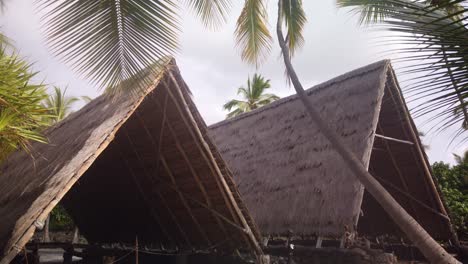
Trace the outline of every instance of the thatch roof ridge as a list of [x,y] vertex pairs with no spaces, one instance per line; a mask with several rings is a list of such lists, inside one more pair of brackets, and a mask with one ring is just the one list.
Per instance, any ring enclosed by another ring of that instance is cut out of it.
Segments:
[[[145,97],[153,91],[164,75],[155,76],[153,83],[145,89],[141,89],[140,97],[117,96],[111,100],[107,95],[102,95],[78,111],[72,114],[60,122],[44,131],[46,138],[67,137],[59,134],[58,129],[69,126],[70,122],[81,122],[84,116],[90,111],[112,108],[111,117],[104,117],[106,124],[97,125],[98,129],[105,130],[100,136],[90,134],[78,140],[84,145],[89,144],[93,147],[82,147],[75,152],[63,166],[52,169],[51,176],[40,184],[48,184],[53,177],[61,178],[61,190],[49,193],[44,197],[43,193],[34,197],[24,214],[14,217],[20,217],[15,221],[13,230],[6,226],[6,221],[1,223],[0,228],[0,255],[1,263],[8,263],[11,259],[33,235],[37,228],[42,228],[49,213],[91,165],[113,140],[117,132],[143,101]],[[63,148],[63,145],[52,142],[45,144],[38,142],[33,142],[31,149],[31,153],[38,156],[37,160],[25,151],[19,150],[11,154],[0,166],[0,177],[2,181],[11,183],[14,175],[20,173],[26,176],[15,179],[14,186],[8,185],[0,185],[0,211],[5,210],[13,205],[12,200],[18,199],[17,193],[21,192],[20,198],[28,197],[30,190],[35,188],[34,184],[38,184],[30,179],[27,188],[22,185],[27,177],[33,175],[36,179],[38,174],[44,173],[54,161],[65,157],[53,154],[52,160],[42,153],[54,148]],[[17,161],[32,159],[32,165],[14,166]],[[51,163],[45,168],[39,168],[40,163]],[[74,163],[80,163],[76,169],[70,173]],[[77,137],[70,141],[76,141],[80,137]],[[60,153],[60,149],[54,150]],[[9,237],[7,241],[2,240]]]
[[[301,102],[294,95],[279,100],[269,105],[234,118],[209,126],[210,134],[223,157],[231,168],[243,198],[264,235],[286,235],[289,229],[298,235],[319,235],[336,238],[341,237],[346,230],[351,231],[357,222],[363,190],[362,186],[358,180],[350,176],[338,154],[334,151],[318,127],[309,119]],[[386,81],[390,67],[389,61],[384,60],[353,71],[308,89],[306,93],[312,102],[318,106],[317,110],[344,139],[355,154],[367,166],[370,156]],[[339,184],[347,181],[346,185]]]
[[[176,69],[177,68],[175,58],[171,57],[167,57],[161,64],[156,63],[142,70],[143,74],[139,75],[142,80],[135,80],[130,78],[123,81],[132,83],[137,82],[135,85],[138,89],[130,89],[120,90],[117,92],[113,92],[106,90],[79,109],[71,113],[57,123],[50,126],[43,130],[44,135],[50,133],[75,119],[80,115],[92,110],[98,105],[107,100],[114,101],[119,99],[119,97],[130,97],[130,101],[136,101],[146,94],[152,91],[164,74],[164,72]],[[190,89],[186,87],[190,93]]]
[[83,108],[44,132],[50,140],[50,144],[33,143],[32,148],[38,159],[33,162],[25,162],[31,156],[24,151],[14,152],[0,167],[0,189],[0,264],[8,263],[23,248],[37,229],[41,229],[47,216],[60,200],[82,232],[89,242],[103,243],[132,242],[137,234],[141,245],[162,245],[166,248],[190,249],[211,250],[227,251],[244,247],[259,252],[258,233],[244,206],[223,160],[217,158],[216,149],[208,149],[207,144],[212,144],[204,131],[206,126],[201,119],[194,119],[191,115],[199,115],[175,63],[171,61],[160,75],[155,75],[150,85],[144,90],[112,97],[106,94],[99,96]]
[[[264,235],[287,235],[292,231],[296,235],[340,238],[346,232],[358,231],[362,234],[374,236],[386,234],[401,236],[399,229],[375,200],[367,194],[358,179],[351,176],[347,167],[318,127],[307,115],[302,103],[295,94],[261,108],[210,126],[209,131],[223,158],[227,161],[246,204]],[[308,97],[322,116],[377,179],[390,191],[392,195],[433,237],[446,241],[451,235],[449,219],[430,171],[430,167],[418,136],[416,128],[405,102],[395,74],[389,61],[384,60],[345,74],[307,90]],[[395,143],[389,139],[402,139],[410,144]],[[388,138],[377,137],[377,133]]]
[[[321,91],[330,87],[338,83],[346,82],[347,80],[358,77],[383,68],[391,66],[391,61],[388,59],[384,59],[368,65],[343,74],[322,83],[316,85],[309,88],[305,91],[308,96]],[[297,94],[293,94],[286,97],[284,97],[269,104],[260,108],[251,111],[231,118],[220,121],[209,126],[210,130],[236,121],[242,119],[246,118],[279,106],[298,99]]]
[[86,104],[81,108],[77,111],[75,111],[71,113],[63,119],[56,123],[48,127],[42,131],[43,134],[47,134],[52,132],[61,127],[62,127],[71,121],[75,119],[81,114],[84,112],[87,112],[91,110],[96,106],[94,105],[100,104],[102,100],[105,100],[105,97],[109,96],[109,94],[103,93],[95,98],[90,102]]

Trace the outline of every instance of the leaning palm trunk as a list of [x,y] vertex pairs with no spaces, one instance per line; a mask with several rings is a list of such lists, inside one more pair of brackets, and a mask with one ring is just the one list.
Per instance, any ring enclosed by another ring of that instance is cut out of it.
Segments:
[[390,216],[393,220],[431,263],[459,263],[454,257],[450,255],[420,226],[414,218],[409,215],[387,191],[367,170],[356,156],[345,145],[335,131],[330,128],[326,122],[322,119],[309,100],[297,75],[292,65],[289,55],[289,49],[285,41],[282,31],[282,18],[281,14],[282,6],[282,1],[278,1],[279,8],[278,12],[277,31],[277,35],[288,74],[299,98],[304,105],[308,114],[320,129],[325,137],[329,140],[332,146],[342,158],[348,166],[352,172],[364,186],[367,190]]

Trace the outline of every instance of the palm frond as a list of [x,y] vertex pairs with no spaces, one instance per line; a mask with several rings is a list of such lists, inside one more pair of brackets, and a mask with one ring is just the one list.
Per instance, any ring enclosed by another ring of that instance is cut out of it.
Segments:
[[3,13],[6,7],[6,4],[7,0],[0,0],[0,12]]
[[263,76],[262,76],[258,74],[254,74],[251,85],[251,97],[250,99],[255,101],[259,100],[259,99],[265,91],[265,89],[267,89],[271,87],[269,78],[267,81]]
[[231,111],[232,108],[235,107],[239,106],[245,103],[246,103],[246,102],[234,99],[232,100],[231,100],[224,104],[223,107],[226,110]]
[[88,96],[81,96],[80,99],[86,103],[86,104],[92,101],[94,99],[92,97]]
[[305,23],[306,25],[307,19],[305,13],[303,9],[302,0],[279,0],[283,2],[282,4],[282,11],[283,21],[287,29],[287,35],[286,40],[289,46],[290,56],[293,56],[295,52],[298,48],[302,47],[304,43],[304,39],[303,32]]
[[382,1],[376,0],[380,3],[376,4],[376,1],[370,0],[336,0],[338,6],[342,8],[347,7],[353,7],[353,12],[360,14],[360,23],[374,23],[382,21],[389,16],[390,13],[394,12],[394,8],[399,5],[391,0],[387,1]]
[[[240,114],[251,111],[252,109],[248,102],[243,101],[233,99],[235,100],[232,100],[223,105],[223,108],[226,110],[230,111],[230,113],[228,113],[227,118],[228,118],[239,115]],[[235,108],[234,109],[234,110],[231,109]]]
[[80,100],[78,97],[70,97],[66,96],[66,89],[63,90],[58,87],[54,87],[54,92],[50,95],[44,101],[44,106],[49,110],[49,115],[48,122],[52,124],[56,123],[62,120],[71,113],[72,108],[73,104]]
[[258,102],[266,101],[271,102],[272,102],[276,100],[280,99],[280,97],[274,94],[263,94],[258,98]]
[[269,104],[279,99],[280,98],[272,97],[268,97],[270,98],[266,98],[258,101],[257,102],[258,107],[261,107]]
[[[114,92],[124,88],[123,81],[141,74],[142,70],[151,66],[161,58],[177,51],[178,33],[180,32],[178,24],[179,18],[176,13],[178,6],[176,2],[168,0],[164,1],[148,0],[149,1],[115,0],[85,1],[75,0],[70,1],[44,0],[38,0],[40,10],[44,13],[43,19],[49,44],[54,54],[62,58],[79,72],[102,87],[112,87]],[[142,84],[143,87],[148,84]]]
[[230,118],[240,115],[244,113],[245,112],[240,109],[237,109],[233,111],[226,115],[228,116],[225,117]]
[[267,26],[268,20],[264,1],[260,0],[245,0],[244,6],[238,19],[235,34],[237,46],[241,48],[241,58],[249,63],[256,64],[256,65],[264,60],[269,53],[271,49],[272,38]]
[[29,64],[14,55],[7,54],[4,49],[0,49],[0,161],[4,159],[10,152],[18,148],[22,148],[28,151],[31,139],[33,141],[46,142],[39,131],[43,127],[47,125],[43,120],[47,113],[47,109],[42,105],[42,101],[47,97],[45,90],[45,86],[41,84],[35,84],[31,81],[35,75],[31,70]]
[[243,87],[238,88],[238,95],[242,96],[244,100],[240,100],[234,99],[230,101],[223,105],[223,109],[231,112],[227,115],[227,119],[228,118],[256,109],[260,107],[268,104],[280,98],[273,94],[266,94],[264,93],[266,89],[270,88],[270,80],[265,79],[262,75],[258,74],[254,74],[253,79],[247,78],[247,88]]
[[457,164],[460,165],[466,163],[468,163],[468,151],[466,151],[461,155],[460,155],[453,153],[454,158]]
[[215,28],[222,24],[226,22],[227,16],[230,10],[231,6],[231,1],[229,0],[185,0],[188,6],[192,8],[200,18],[204,25],[211,28]]
[[417,107],[412,110],[416,117],[427,116],[428,122],[432,122],[435,130],[442,130],[455,125],[461,129],[461,133],[457,133],[458,136],[466,135],[465,130],[468,119],[467,108],[468,86],[468,41],[467,16],[468,8],[466,4],[460,6],[461,0],[445,1],[436,5],[431,1],[389,0],[337,0],[340,7],[352,7],[363,16],[371,19],[364,19],[363,21],[379,22],[380,28],[392,33],[393,44],[400,44],[398,50],[404,67],[402,73],[410,76],[405,90],[410,99],[418,103]]

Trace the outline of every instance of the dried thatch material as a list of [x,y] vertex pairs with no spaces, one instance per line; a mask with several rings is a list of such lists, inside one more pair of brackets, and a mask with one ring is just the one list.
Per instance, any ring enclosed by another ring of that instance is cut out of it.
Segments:
[[[344,163],[318,129],[306,115],[302,103],[293,95],[251,112],[213,125],[209,128],[211,135],[231,169],[245,202],[264,235],[285,235],[290,231],[297,235],[341,238],[346,231],[355,232],[360,218],[358,230],[367,235],[394,234],[401,235],[398,229],[375,201],[365,192],[363,187],[355,177],[349,173]],[[447,213],[432,179],[427,160],[389,62],[383,61],[354,71],[309,89],[307,93],[323,116],[361,160],[403,206],[436,238],[448,239],[451,235]],[[407,144],[374,136],[377,130],[378,134],[411,142]],[[362,209],[363,217],[359,217]]]
[[0,255],[3,263],[8,263],[29,240],[37,228],[41,227],[47,215],[62,198],[65,206],[72,216],[84,236],[91,242],[111,243],[118,242],[133,243],[137,236],[140,245],[162,246],[167,249],[205,249],[227,251],[242,247],[260,252],[257,240],[259,235],[232,181],[232,176],[206,134],[206,127],[191,99],[187,88],[173,62],[140,97],[128,94],[113,98],[102,96],[94,100],[85,107],[46,132],[50,144],[34,144],[34,161],[26,152],[15,152],[0,168]]

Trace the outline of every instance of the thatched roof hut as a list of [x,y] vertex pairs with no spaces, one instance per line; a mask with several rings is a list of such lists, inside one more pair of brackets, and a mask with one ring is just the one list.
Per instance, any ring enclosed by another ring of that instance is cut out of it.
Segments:
[[[290,231],[297,235],[341,238],[346,231],[375,236],[386,234],[403,236],[396,225],[350,172],[317,127],[307,116],[299,99],[293,95],[251,112],[213,125],[209,127],[210,134],[233,172],[235,180],[247,206],[263,235],[285,235]],[[447,240],[452,236],[450,221],[431,174],[430,167],[415,126],[411,118],[389,61],[382,61],[348,73],[307,90],[308,95],[323,117],[360,159],[370,171],[405,209],[435,238]]]
[[140,245],[162,246],[167,249],[214,250],[226,252],[239,248],[261,252],[258,242],[259,234],[239,195],[229,170],[206,134],[206,127],[190,97],[189,92],[175,64],[171,62],[161,74],[154,78],[149,88],[139,95],[125,94],[114,98],[104,95],[97,98],[80,110],[45,132],[50,144],[33,143],[32,150],[33,158],[22,150],[13,154],[0,166],[0,257],[5,264],[21,250],[34,234],[35,230],[42,227],[47,216],[59,201],[63,203],[84,236],[92,243],[134,243],[137,236]]

